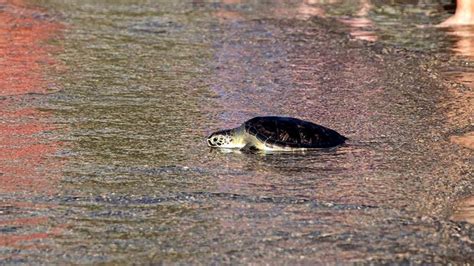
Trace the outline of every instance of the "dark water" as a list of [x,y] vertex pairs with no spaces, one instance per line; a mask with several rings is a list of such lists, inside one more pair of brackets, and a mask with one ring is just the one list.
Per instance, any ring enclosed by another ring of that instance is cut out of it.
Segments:
[[[449,15],[438,2],[367,3],[339,2],[332,3],[290,2],[122,1],[43,1],[0,3],[1,56],[0,145],[0,262],[7,264],[109,263],[113,264],[154,263],[262,263],[281,264],[373,262],[423,263],[474,262],[474,226],[451,219],[456,201],[473,193],[472,150],[451,142],[450,137],[472,131],[471,89],[450,76],[470,75],[469,57],[456,53],[456,41],[448,31],[425,26],[437,23]],[[334,149],[303,153],[275,154],[224,153],[209,150],[203,138],[216,129],[234,127],[252,116],[273,114],[301,117],[333,128],[350,138],[348,145]],[[369,18],[372,25],[353,26],[354,19]]]

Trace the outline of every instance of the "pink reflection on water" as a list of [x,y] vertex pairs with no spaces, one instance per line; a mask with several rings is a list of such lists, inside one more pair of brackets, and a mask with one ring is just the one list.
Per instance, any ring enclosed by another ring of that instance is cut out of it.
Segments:
[[[243,17],[239,12],[225,9],[226,8],[220,8],[215,12],[214,16],[218,18],[221,22],[223,22],[227,20],[230,21],[234,21],[241,20],[244,18]],[[236,5],[241,4],[241,0],[223,0],[222,3],[229,6],[232,5]]]
[[373,7],[369,0],[360,0],[360,8],[354,17],[340,19],[340,21],[350,26],[350,35],[357,39],[375,42],[378,39],[374,31],[370,30],[374,25],[372,21],[368,16],[369,12]]
[[[45,42],[59,32],[62,27],[59,23],[48,20],[46,15],[38,10],[27,8],[22,1],[0,1],[2,8],[0,15],[0,98],[0,129],[0,195],[24,195],[28,198],[38,196],[45,196],[56,193],[56,184],[59,178],[55,170],[60,167],[60,163],[53,161],[52,157],[58,150],[62,143],[48,140],[40,135],[55,128],[45,120],[51,115],[30,106],[35,94],[42,94],[47,92],[47,82],[45,72],[55,64],[55,60],[51,56],[52,48]],[[47,210],[54,207],[33,203],[28,200],[5,200],[0,203],[0,226],[16,228],[13,232],[1,234],[0,245],[18,248],[32,248],[31,241],[48,238],[51,234],[56,234],[60,228],[50,225],[49,216],[33,214]],[[11,212],[2,210],[15,210]]]
[[458,203],[451,218],[452,220],[459,221],[465,221],[474,224],[474,196],[472,196],[459,201]]
[[316,1],[308,0],[304,0],[306,1],[302,1],[302,2],[297,9],[298,18],[303,19],[308,19],[312,17],[324,17],[325,15],[325,11],[321,8],[314,5],[315,4],[314,2]]
[[[323,8],[319,7],[317,1],[311,0],[304,0],[298,2],[296,6],[290,7],[287,1],[274,1],[274,7],[272,8],[272,12],[275,17],[295,19],[302,20],[307,20],[313,17],[325,17],[326,13]],[[333,2],[332,0],[328,2]]]
[[[450,102],[444,104],[447,108],[447,118],[449,123],[460,126],[472,124],[474,116],[474,93],[472,89],[474,88],[474,72],[470,69],[463,69],[461,68],[453,71],[448,71],[445,73],[448,78],[458,83],[464,84],[469,89],[465,90],[451,87],[449,91],[452,97]],[[454,53],[464,59],[472,61],[474,58],[474,26],[459,26],[448,28],[446,34],[454,38],[455,40],[451,49]],[[470,149],[474,149],[474,132],[467,132],[466,134],[459,136],[451,136],[450,139],[453,143]]]

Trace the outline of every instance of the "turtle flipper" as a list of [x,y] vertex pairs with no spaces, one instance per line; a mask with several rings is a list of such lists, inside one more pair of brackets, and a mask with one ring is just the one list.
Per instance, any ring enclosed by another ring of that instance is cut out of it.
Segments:
[[239,150],[249,152],[255,152],[260,150],[252,143],[247,143],[247,144]]

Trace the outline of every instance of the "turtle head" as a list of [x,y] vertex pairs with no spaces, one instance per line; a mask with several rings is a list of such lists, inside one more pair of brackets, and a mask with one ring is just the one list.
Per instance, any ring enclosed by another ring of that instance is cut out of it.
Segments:
[[210,135],[207,139],[208,146],[218,148],[237,148],[239,147],[236,142],[235,133],[233,129],[229,129],[231,130],[224,130],[215,132]]

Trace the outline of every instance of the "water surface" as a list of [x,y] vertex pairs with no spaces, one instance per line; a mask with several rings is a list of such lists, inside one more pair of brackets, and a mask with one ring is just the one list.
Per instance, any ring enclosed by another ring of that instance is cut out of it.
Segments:
[[[466,88],[440,75],[440,70],[451,65],[452,50],[433,47],[428,53],[416,47],[427,42],[418,39],[405,47],[394,41],[398,36],[362,41],[350,35],[350,27],[337,20],[357,17],[346,13],[344,3],[328,4],[300,2],[283,3],[224,1],[220,2],[110,1],[106,2],[45,0],[3,5],[2,14],[9,27],[2,35],[11,36],[20,28],[39,33],[33,25],[47,25],[51,33],[30,36],[38,46],[15,45],[28,50],[17,52],[25,55],[34,50],[40,59],[24,58],[14,76],[27,73],[20,87],[2,95],[1,123],[16,129],[5,129],[1,142],[2,152],[0,227],[0,258],[6,263],[197,263],[289,263],[409,262],[420,263],[473,262],[473,225],[450,220],[454,201],[473,192],[471,150],[450,142],[450,136],[470,128],[469,102],[456,92]],[[225,153],[208,150],[204,136],[217,129],[234,127],[255,115],[288,115],[310,120],[335,129],[350,138],[348,145],[333,149],[302,153],[268,154]],[[450,44],[441,30],[430,29],[444,47]],[[426,24],[439,22],[437,17],[419,15]],[[35,69],[30,61],[50,62]],[[7,55],[15,48],[1,44]],[[382,3],[381,8],[404,7]],[[30,149],[23,153],[17,152],[17,147]],[[20,125],[35,130],[19,131]],[[12,81],[4,87],[14,88]],[[14,24],[9,16],[17,16]]]

